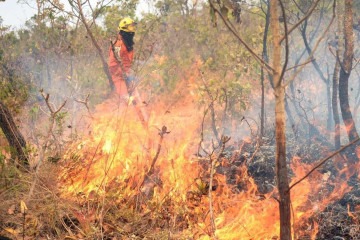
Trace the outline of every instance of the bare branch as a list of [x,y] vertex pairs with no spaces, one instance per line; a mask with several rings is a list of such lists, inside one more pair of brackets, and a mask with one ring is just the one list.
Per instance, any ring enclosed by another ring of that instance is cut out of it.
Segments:
[[90,116],[92,119],[92,113],[91,115],[90,109],[88,103],[88,99],[89,101],[90,94],[88,94],[85,99],[86,100],[79,100],[75,99],[75,102],[81,103],[85,105],[86,109],[87,109]]
[[[289,34],[294,30],[304,21],[310,16],[316,7],[317,5],[320,1],[321,0],[316,0],[316,1],[313,5],[309,10],[306,15],[304,15],[302,19],[301,19],[289,29],[287,34]],[[282,42],[286,37],[285,35],[280,38],[280,42]]]
[[44,92],[42,91],[40,91],[42,96],[44,99],[48,108],[50,111],[52,117],[53,117],[65,106],[66,102],[66,100],[64,101],[58,109],[54,110],[52,106],[50,105],[49,98],[50,95],[48,94],[44,94]]
[[304,12],[304,11],[295,0],[292,0],[292,1],[299,10],[304,14],[306,14],[306,12]]
[[253,56],[257,62],[258,61],[268,72],[272,72],[275,70],[267,63],[250,48],[247,44],[239,35],[232,24],[224,17],[220,11],[216,8],[211,0],[209,0],[210,6],[216,13],[220,16],[224,23],[227,27],[233,34],[244,46]]
[[83,12],[82,5],[85,3],[81,3],[81,1],[80,0],[76,0],[79,13],[80,19],[84,25],[87,33],[89,36],[94,46],[97,50],[103,66],[103,69],[108,79],[111,90],[114,90],[114,85],[111,74],[110,74],[107,62],[105,59],[103,52],[96,39],[92,32]]
[[289,71],[295,68],[300,67],[304,65],[306,65],[314,60],[312,59],[308,59],[308,60],[300,64],[298,64],[294,66],[290,67],[287,69],[285,70],[288,71]]
[[215,100],[216,102],[217,96],[215,97],[214,98],[204,78],[204,73],[199,70],[202,81],[204,85],[206,91],[209,97],[211,102],[210,101],[209,108],[211,112],[212,128],[216,139],[219,144],[220,140],[219,134],[216,127],[215,113],[214,104]]
[[288,191],[289,191],[298,184],[304,180],[312,173],[318,168],[321,166],[330,159],[334,156],[341,152],[342,151],[355,143],[360,140],[360,138],[358,138],[354,140],[346,145],[342,147],[338,150],[331,154],[327,157],[322,160],[312,169],[304,176],[297,181],[289,187]]
[[282,2],[283,1],[279,1],[282,12],[282,14],[284,21],[284,27],[285,35],[284,33],[285,39],[285,62],[284,62],[282,70],[280,76],[280,80],[281,82],[283,78],[286,70],[289,58],[289,44],[288,37],[289,35],[288,31],[286,15],[284,6]]
[[[328,26],[326,28],[323,33],[319,38],[315,44],[314,47],[309,55],[309,56],[305,62],[309,62],[313,61],[313,57],[318,47],[325,36],[326,34],[329,30],[335,18],[336,0],[334,0],[333,3],[333,14]],[[293,75],[285,84],[286,87],[290,82],[294,80],[295,78],[301,71],[305,66],[305,64],[300,64],[301,66]]]
[[[305,47],[306,51],[307,49],[308,54],[311,54],[312,51],[306,37],[306,29],[307,24],[305,24],[304,28],[301,29],[301,33]],[[315,69],[318,73],[321,79],[326,83],[327,79],[324,75],[320,68],[320,67],[317,62],[313,57],[311,60]]]

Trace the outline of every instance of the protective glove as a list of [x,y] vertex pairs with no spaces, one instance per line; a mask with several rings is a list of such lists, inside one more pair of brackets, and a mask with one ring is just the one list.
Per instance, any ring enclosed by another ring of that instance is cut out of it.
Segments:
[[128,75],[127,77],[126,75],[125,82],[126,80],[126,85],[128,89],[129,94],[131,94],[133,92],[136,85],[136,77],[135,77],[132,75]]
[[126,77],[125,81],[126,79],[126,84],[130,84],[134,82],[135,81],[135,77],[133,75],[130,75],[126,76]]

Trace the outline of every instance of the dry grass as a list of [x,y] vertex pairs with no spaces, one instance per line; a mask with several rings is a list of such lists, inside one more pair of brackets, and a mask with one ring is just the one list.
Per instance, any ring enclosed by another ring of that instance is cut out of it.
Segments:
[[[40,168],[33,194],[29,195],[30,190],[35,178],[34,174],[23,172],[7,164],[3,164],[0,168],[0,235],[15,239],[110,239],[114,240],[119,239],[152,239],[156,240],[167,239],[197,239],[206,234],[195,228],[192,224],[201,218],[201,213],[197,214],[196,209],[201,207],[201,197],[189,197],[186,208],[179,206],[170,197],[161,202],[140,194],[130,199],[119,199],[117,184],[110,185],[105,195],[93,194],[86,196],[80,194],[71,199],[60,197],[58,175],[61,170],[59,164],[46,162]],[[341,200],[346,202],[337,202],[314,216],[310,220],[319,223],[319,232],[315,238],[319,240],[332,239],[342,239],[351,240],[360,239],[360,210],[357,206],[360,202],[360,194],[354,192]],[[26,214],[22,214],[21,201],[26,203],[27,209]],[[354,206],[348,214],[348,202]],[[310,239],[306,236],[299,236],[298,239]]]
[[[79,195],[76,199],[68,200],[61,198],[58,188],[57,174],[60,168],[56,164],[46,163],[41,167],[33,194],[29,197],[29,191],[35,176],[29,173],[24,173],[14,168],[12,174],[8,174],[2,178],[0,197],[1,204],[0,209],[0,236],[5,236],[14,239],[125,239],[186,239],[186,230],[179,235],[180,226],[185,224],[178,223],[184,220],[178,215],[176,224],[170,222],[170,214],[171,202],[161,204],[148,202],[146,207],[147,211],[135,210],[133,204],[116,201],[110,189],[106,197],[93,196],[87,198]],[[26,203],[27,209],[24,216],[21,210],[21,200]],[[0,171],[11,171],[7,168]]]

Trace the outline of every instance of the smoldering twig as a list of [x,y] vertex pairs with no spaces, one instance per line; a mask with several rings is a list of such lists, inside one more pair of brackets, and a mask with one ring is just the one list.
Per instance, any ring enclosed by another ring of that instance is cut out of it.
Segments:
[[171,132],[167,131],[167,126],[163,126],[161,130],[159,131],[159,135],[160,137],[156,154],[153,159],[150,167],[148,171],[147,175],[151,175],[153,173],[155,165],[156,162],[160,153],[162,145],[162,140],[163,142],[164,136],[165,134],[169,134]]
[[153,174],[154,172],[155,165],[160,153],[162,145],[162,142],[164,138],[165,134],[169,134],[170,132],[168,131],[166,126],[163,126],[161,130],[159,128],[159,134],[160,138],[158,144],[158,146],[156,154],[152,160],[152,162],[150,166],[143,179],[139,185],[139,190],[143,186],[145,182],[149,177],[149,176]]

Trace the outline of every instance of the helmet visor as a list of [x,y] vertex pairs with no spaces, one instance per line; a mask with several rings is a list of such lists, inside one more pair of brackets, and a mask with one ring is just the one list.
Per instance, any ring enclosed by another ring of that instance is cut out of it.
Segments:
[[135,22],[133,22],[129,24],[126,24],[123,28],[124,31],[131,32],[135,32],[136,30],[137,23]]

